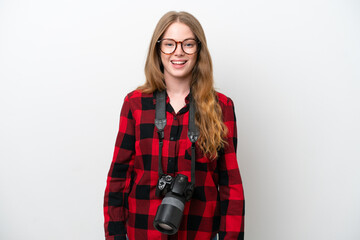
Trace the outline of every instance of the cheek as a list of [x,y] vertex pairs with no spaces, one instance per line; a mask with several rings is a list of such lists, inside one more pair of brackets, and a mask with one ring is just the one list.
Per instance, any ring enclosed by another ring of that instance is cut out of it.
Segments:
[[192,69],[195,65],[197,61],[197,56],[193,56],[195,57],[192,57],[191,62],[191,67]]
[[167,63],[167,56],[163,54],[160,55],[161,62],[163,65]]

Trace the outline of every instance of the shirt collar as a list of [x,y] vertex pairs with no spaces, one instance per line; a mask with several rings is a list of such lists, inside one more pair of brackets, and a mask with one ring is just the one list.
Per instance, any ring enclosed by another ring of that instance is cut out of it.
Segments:
[[[185,97],[185,101],[186,105],[188,105],[190,101],[190,91],[189,94]],[[166,104],[170,103],[170,99],[168,95],[166,93]],[[153,94],[153,103],[155,106],[156,102],[156,98],[154,92]]]
[[[189,104],[190,100],[190,91],[189,93],[185,98],[185,103],[188,104]],[[170,99],[168,95],[166,93],[166,103],[168,104],[170,101]]]
[[[180,109],[178,113],[175,113],[178,115],[180,115],[188,111],[190,106],[190,92],[185,98],[185,103],[186,105],[181,109]],[[169,113],[175,114],[173,107],[172,109],[172,107],[170,103],[170,99],[168,95],[166,93],[166,111],[171,112]],[[154,93],[153,96],[153,104],[156,105],[156,97]]]

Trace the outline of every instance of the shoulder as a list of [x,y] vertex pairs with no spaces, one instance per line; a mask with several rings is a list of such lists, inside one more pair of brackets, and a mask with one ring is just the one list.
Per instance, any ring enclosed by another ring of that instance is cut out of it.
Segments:
[[151,110],[155,109],[154,100],[155,100],[154,95],[154,93],[145,93],[140,90],[137,89],[130,92],[126,95],[124,100],[124,104],[127,104],[133,112],[140,110],[140,111],[145,110]]
[[216,92],[219,104],[221,108],[224,122],[231,122],[236,121],[235,113],[235,109],[234,104],[231,98],[222,93],[218,92]]
[[145,93],[140,90],[136,89],[137,90],[134,90],[128,93],[127,94],[125,98],[125,100],[134,100],[144,98],[153,98],[154,94],[152,93]]
[[145,93],[140,90],[136,89],[128,93],[125,97],[124,102],[127,102],[131,104],[129,105],[135,105],[138,107],[142,107],[140,106],[144,104],[147,105],[152,105],[152,104],[154,101],[154,93]]
[[222,108],[227,107],[233,107],[234,104],[233,103],[232,99],[224,94],[216,91],[217,98],[219,103]]

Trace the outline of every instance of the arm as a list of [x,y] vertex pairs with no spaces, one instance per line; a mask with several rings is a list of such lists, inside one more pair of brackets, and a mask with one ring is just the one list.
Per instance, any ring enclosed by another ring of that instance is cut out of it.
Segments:
[[131,174],[133,167],[135,148],[135,122],[131,110],[128,96],[126,96],[122,108],[120,116],[120,124],[115,146],[113,157],[107,179],[107,185],[105,191],[104,202],[105,234],[106,240],[126,240],[126,235],[127,205],[128,192],[129,194],[131,179]]
[[228,144],[224,149],[224,154],[219,157],[219,181],[220,203],[220,211],[221,217],[220,224],[219,239],[233,239],[244,240],[244,197],[243,188],[236,155],[237,141],[237,136],[236,119],[232,100],[228,97],[228,101],[224,109],[223,116],[224,116],[223,120],[229,131],[227,139]]

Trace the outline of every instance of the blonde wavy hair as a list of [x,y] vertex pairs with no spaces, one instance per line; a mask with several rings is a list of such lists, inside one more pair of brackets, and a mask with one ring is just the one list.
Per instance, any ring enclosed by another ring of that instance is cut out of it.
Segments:
[[146,81],[144,85],[137,88],[145,93],[152,93],[157,90],[161,91],[166,89],[160,53],[156,42],[161,38],[169,26],[175,22],[180,22],[185,24],[190,28],[197,39],[201,43],[197,58],[197,61],[192,71],[191,92],[194,99],[197,110],[195,118],[195,122],[199,129],[200,135],[197,144],[205,156],[211,159],[218,158],[218,151],[226,145],[226,138],[228,130],[223,121],[221,108],[218,102],[216,93],[214,89],[213,71],[211,57],[207,47],[205,35],[201,25],[197,19],[192,15],[186,12],[180,12],[170,11],[163,16],[159,21],[154,31],[149,48],[145,68]]

